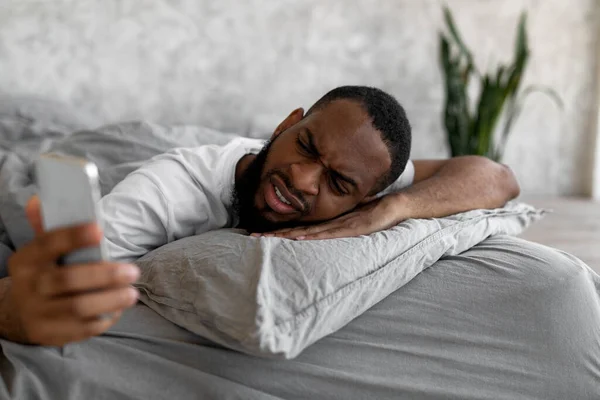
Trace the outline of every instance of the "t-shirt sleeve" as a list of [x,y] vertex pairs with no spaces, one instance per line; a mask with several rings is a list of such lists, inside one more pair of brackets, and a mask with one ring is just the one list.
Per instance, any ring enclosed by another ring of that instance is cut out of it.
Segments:
[[415,172],[414,163],[410,159],[406,165],[405,169],[398,179],[387,188],[378,194],[377,197],[380,197],[392,193],[397,192],[413,184]]
[[103,247],[109,259],[116,261],[130,262],[161,246],[181,238],[226,226],[229,216],[225,207],[218,196],[219,192],[216,188],[223,179],[217,173],[216,161],[220,155],[219,147],[204,146],[197,149],[175,149],[167,153],[157,156],[129,175],[107,195],[100,200],[99,207],[104,234]]
[[140,171],[136,171],[129,175],[122,181],[107,195],[100,200],[99,208],[104,236],[102,245],[108,259],[113,261],[130,262],[135,260],[150,251],[168,242],[168,231],[169,217],[168,204],[161,190],[149,176]]

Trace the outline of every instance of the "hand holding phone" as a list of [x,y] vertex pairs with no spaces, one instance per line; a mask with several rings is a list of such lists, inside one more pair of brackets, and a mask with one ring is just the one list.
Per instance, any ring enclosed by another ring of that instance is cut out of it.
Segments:
[[105,331],[118,320],[123,310],[135,304],[138,296],[137,290],[129,285],[139,277],[139,269],[134,265],[108,262],[104,260],[102,248],[102,233],[99,226],[100,219],[96,212],[96,205],[100,197],[97,169],[94,164],[82,159],[44,154],[36,164],[36,175],[40,195],[31,199],[26,209],[28,218],[35,232],[35,239],[12,255],[8,264],[11,278],[8,301],[12,303],[15,316],[12,320],[17,326],[12,330],[19,333],[14,339],[35,344],[59,346],[100,334]]
[[32,344],[60,346],[101,334],[111,327],[120,317],[123,310],[135,304],[138,296],[137,290],[130,286],[139,276],[139,269],[134,265],[107,262],[103,261],[59,267],[56,262],[60,255],[73,253],[80,249],[98,247],[102,237],[101,232],[95,223],[59,228],[48,232],[44,232],[39,199],[35,197],[29,201],[26,211],[28,218],[36,234],[35,239],[20,249],[11,256],[8,263],[11,278],[9,294],[5,300],[11,302],[10,308],[16,315],[10,320],[17,325],[12,329],[16,336],[8,339]]

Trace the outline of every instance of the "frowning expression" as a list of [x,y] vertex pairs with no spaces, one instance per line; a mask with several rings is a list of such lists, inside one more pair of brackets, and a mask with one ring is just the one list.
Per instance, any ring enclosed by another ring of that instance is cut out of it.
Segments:
[[[379,180],[389,170],[391,163],[389,152],[379,132],[372,125],[369,115],[358,102],[350,100],[335,100],[305,116],[302,109],[297,109],[281,123],[273,135],[271,144],[264,151],[259,183],[256,187],[253,202],[255,212],[264,220],[266,229],[290,225],[291,221],[300,224],[328,220],[348,212],[370,197]],[[262,226],[246,228],[255,231],[263,231]]]

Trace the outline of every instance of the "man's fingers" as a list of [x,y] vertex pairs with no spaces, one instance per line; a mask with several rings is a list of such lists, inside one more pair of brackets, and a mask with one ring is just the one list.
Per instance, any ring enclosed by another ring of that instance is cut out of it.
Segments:
[[305,236],[296,238],[299,240],[318,240],[331,239],[353,237],[357,235],[350,229],[341,227],[340,228],[336,228]]
[[[270,232],[266,232],[263,234],[270,235],[281,234],[286,233],[300,229],[303,229],[307,227],[295,227],[293,228],[287,228],[276,230]],[[260,234],[254,234],[260,236],[262,235]]]
[[57,260],[61,256],[81,248],[96,246],[99,245],[102,235],[96,223],[70,227],[60,228],[50,232],[45,232],[40,235],[29,244],[27,250],[22,253],[27,255],[29,261],[33,263],[49,262]]
[[282,237],[286,234],[304,232],[302,233],[306,233],[309,229],[317,230],[322,228],[328,226],[331,222],[327,223],[323,223],[309,226],[298,226],[291,228],[286,228],[263,233],[264,234],[252,234],[252,236],[256,236],[275,237],[273,236]]
[[101,316],[88,319],[84,324],[83,328],[83,332],[86,337],[95,336],[102,334],[118,321],[122,315],[123,311],[121,310],[117,310],[110,313],[104,314]]
[[350,213],[341,216],[329,221],[313,225],[288,228],[281,229],[261,234],[257,233],[254,233],[250,236],[258,237],[262,236],[269,237],[283,237],[287,238],[313,234],[338,227],[342,227],[349,220],[355,218],[355,213]]
[[344,222],[336,219],[332,221],[325,223],[310,226],[293,228],[283,232],[280,231],[264,234],[265,237],[279,237],[292,239],[293,238],[297,238],[303,236],[311,235],[338,227]]
[[76,265],[59,268],[50,268],[42,272],[39,278],[38,285],[38,293],[44,296],[54,296],[85,291],[118,287],[128,285],[136,281],[139,276],[139,269],[136,265],[111,263],[97,263],[99,264]]
[[282,233],[270,234],[265,235],[265,237],[277,237],[291,239],[295,239],[299,237],[303,237],[309,234],[315,234],[332,228],[327,226],[319,229],[314,228],[309,231],[308,229],[298,229]]
[[71,342],[81,341],[103,333],[116,323],[122,314],[121,310],[113,313],[107,318],[92,318],[85,320],[70,317],[58,319],[54,318],[46,321],[42,324],[29,335],[28,339],[33,343],[49,346],[62,346]]
[[253,233],[249,236],[256,237],[273,237],[282,235],[288,233],[300,230],[306,228],[304,227],[295,227],[293,228],[287,228],[268,232],[260,233]]
[[103,315],[121,311],[132,306],[136,303],[139,294],[136,288],[130,287],[123,287],[123,288],[99,291],[67,297],[53,301],[53,308],[64,316],[71,316],[81,320],[85,320]]
[[25,210],[28,220],[34,231],[36,236],[40,235],[44,232],[41,213],[40,202],[38,195],[33,195],[29,200],[26,206]]

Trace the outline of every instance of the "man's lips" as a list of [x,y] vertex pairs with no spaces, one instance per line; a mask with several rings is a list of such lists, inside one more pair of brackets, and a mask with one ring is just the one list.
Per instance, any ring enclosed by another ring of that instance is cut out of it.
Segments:
[[297,196],[293,195],[289,190],[286,184],[281,177],[275,175],[271,176],[271,182],[280,192],[287,201],[291,203],[292,207],[293,207],[299,212],[303,212],[305,208],[304,204],[300,200]]
[[[267,183],[265,190],[265,201],[274,212],[281,214],[290,214],[302,211],[304,207],[300,201],[288,191],[286,186],[281,179],[275,176],[272,176]],[[276,187],[283,197],[292,204],[287,204],[280,200],[275,191]]]
[[296,213],[296,209],[292,206],[285,203],[280,200],[275,191],[274,185],[270,182],[268,182],[265,189],[265,200],[268,206],[275,212],[279,214],[289,214]]

